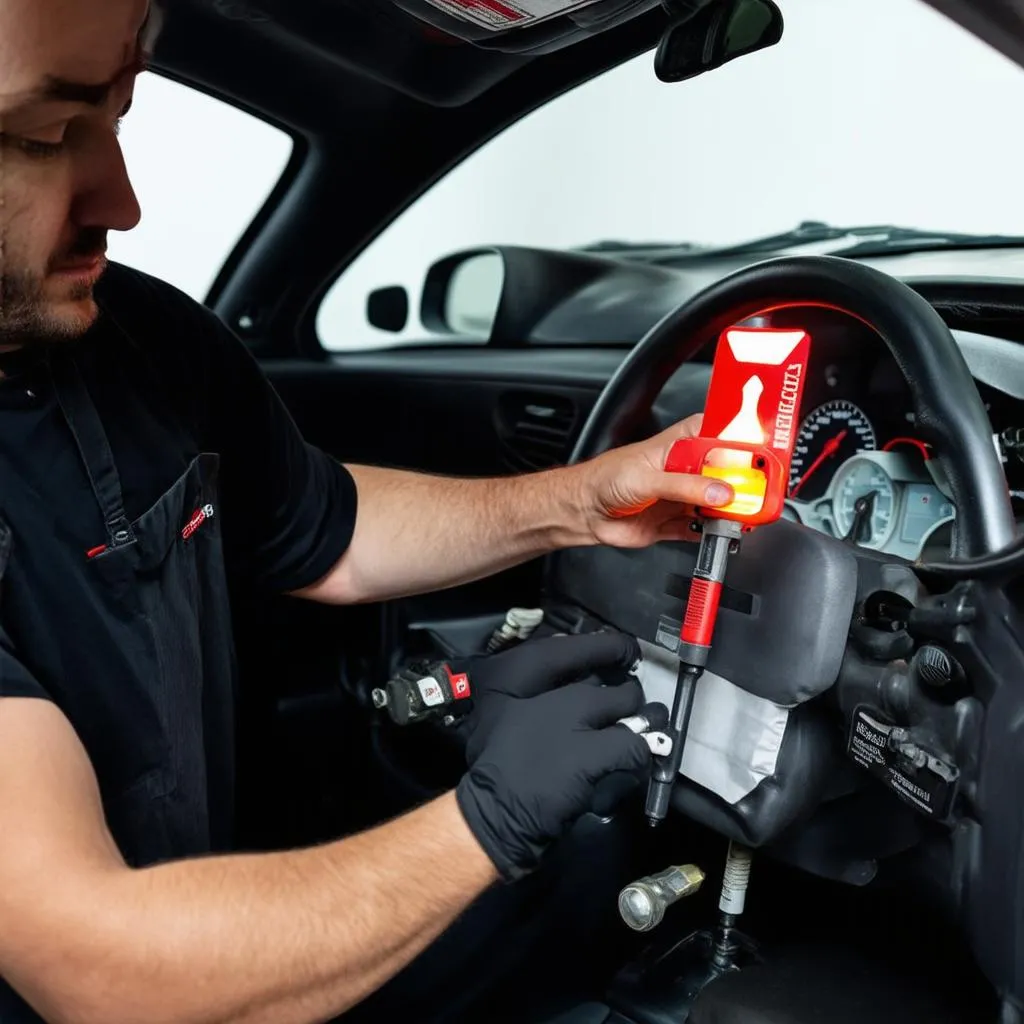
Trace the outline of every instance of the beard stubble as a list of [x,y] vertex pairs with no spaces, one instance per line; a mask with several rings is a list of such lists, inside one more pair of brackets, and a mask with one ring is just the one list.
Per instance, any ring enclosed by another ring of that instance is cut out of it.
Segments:
[[[45,276],[8,266],[6,239],[0,238],[0,347],[9,348],[74,340],[83,335],[90,325],[64,320],[48,311],[44,286]],[[81,229],[72,245],[51,260],[47,270],[47,275],[67,262],[105,251],[107,231],[99,228]],[[92,297],[93,288],[92,284],[82,284],[73,288],[63,297],[64,301],[79,303]]]

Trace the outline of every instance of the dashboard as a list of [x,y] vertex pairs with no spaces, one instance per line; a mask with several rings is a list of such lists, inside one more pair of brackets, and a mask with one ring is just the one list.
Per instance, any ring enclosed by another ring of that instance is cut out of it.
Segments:
[[[811,351],[784,515],[813,529],[903,559],[949,555],[957,513],[944,468],[917,425],[910,388],[887,345],[868,324],[831,306],[786,303],[745,322],[751,325],[806,329],[812,337]],[[658,325],[730,275],[791,250],[670,255],[562,251],[493,246],[484,255],[502,260],[505,274],[491,329],[487,374],[492,377],[500,363],[516,374],[526,362],[532,382],[542,373],[552,400],[524,405],[521,412],[499,413],[503,440],[529,428],[533,447],[515,465],[550,465],[554,450],[568,455],[583,419],[575,405],[583,388],[603,389],[635,347]],[[903,282],[929,303],[950,329],[983,401],[1018,523],[1024,519],[1024,299],[1019,250],[882,252],[856,260]],[[650,417],[638,424],[632,440],[639,440],[704,408],[717,338],[708,337],[697,355],[687,344],[688,358],[671,373],[652,404]],[[432,267],[424,292],[423,316],[435,324],[445,324],[444,302],[455,268],[482,255],[478,248],[446,257]],[[553,419],[527,424],[532,408]],[[535,445],[552,444],[538,458]],[[403,352],[403,372],[408,372],[409,356]],[[559,419],[561,435],[550,425]]]
[[[809,527],[896,556],[911,559],[948,554],[956,510],[941,463],[917,432],[910,389],[888,348],[873,330],[844,313],[817,307],[786,310],[756,322],[766,326],[805,328],[813,339],[784,515]],[[977,384],[993,427],[993,444],[1000,453],[1018,520],[1024,515],[1024,464],[1017,441],[1024,439],[1024,353],[1017,343],[963,332],[954,332]]]

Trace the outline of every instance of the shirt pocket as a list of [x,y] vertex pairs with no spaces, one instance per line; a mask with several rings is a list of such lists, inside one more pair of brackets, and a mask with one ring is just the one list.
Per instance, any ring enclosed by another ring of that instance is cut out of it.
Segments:
[[[162,754],[162,764],[134,778],[115,797],[116,812],[135,850],[135,855],[148,860],[159,850],[173,850],[177,854],[200,851],[208,847],[207,776],[204,736],[204,707],[207,682],[204,676],[204,642],[210,626],[204,620],[202,574],[217,571],[205,556],[207,548],[200,536],[213,531],[216,521],[216,493],[211,464],[200,456],[143,515],[132,523],[135,541],[96,557],[94,569],[119,586],[123,581],[132,589],[124,602],[125,613],[132,617],[131,642],[141,652],[134,667],[135,685],[143,688],[156,713],[160,736],[152,738]],[[217,637],[215,643],[229,642],[231,637]]]

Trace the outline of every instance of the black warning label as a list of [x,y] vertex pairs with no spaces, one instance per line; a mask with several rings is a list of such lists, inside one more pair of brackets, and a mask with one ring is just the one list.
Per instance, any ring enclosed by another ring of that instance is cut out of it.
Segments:
[[854,761],[877,777],[901,798],[923,814],[940,819],[948,816],[956,790],[959,772],[954,765],[924,749],[907,735],[905,731],[885,722],[872,710],[861,706],[855,710],[848,740],[847,753]]

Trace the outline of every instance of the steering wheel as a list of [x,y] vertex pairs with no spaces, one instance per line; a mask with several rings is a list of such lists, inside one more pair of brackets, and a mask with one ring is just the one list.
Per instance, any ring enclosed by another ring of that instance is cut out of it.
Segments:
[[847,313],[873,328],[887,345],[911,389],[919,434],[933,446],[949,478],[957,511],[952,554],[963,557],[988,555],[1010,544],[1017,534],[1002,467],[992,444],[990,424],[970,371],[953,337],[938,313],[912,289],[880,271],[839,257],[783,257],[746,267],[713,285],[659,322],[636,346],[602,392],[580,434],[569,462],[579,462],[627,441],[650,414],[651,407],[670,376],[722,330],[748,318],[787,306],[824,306]]
[[[1024,785],[1024,626],[1005,590],[988,579],[966,579],[930,593],[911,565],[782,520],[752,532],[731,561],[726,584],[753,596],[746,609],[722,609],[708,669],[744,688],[793,709],[787,728],[788,764],[733,807],[681,776],[676,782],[672,806],[714,829],[758,846],[814,827],[813,814],[840,763],[882,808],[895,805],[913,821],[922,821],[925,781],[912,772],[943,768],[956,774],[956,795],[918,835],[937,829],[948,852],[940,855],[978,962],[999,991],[1024,1007],[1024,815],[1019,814],[1019,795]],[[846,313],[871,327],[885,342],[910,387],[919,435],[934,448],[948,479],[957,511],[951,553],[957,560],[991,555],[1011,545],[1018,536],[1008,490],[982,400],[955,340],[937,312],[911,288],[876,269],[835,257],[784,257],[745,268],[718,282],[663,319],[639,342],[604,389],[583,428],[569,462],[577,463],[633,439],[650,420],[652,406],[671,374],[725,328],[784,307],[823,306]],[[598,617],[652,640],[667,572],[688,576],[670,545],[652,554],[566,553],[553,576],[563,595],[570,577],[591,594],[617,589],[601,607],[581,602]],[[865,706],[880,724],[883,745],[895,728],[909,759],[900,778],[912,784],[905,793],[885,773],[896,753],[877,772],[854,763],[852,733]],[[954,693],[938,693],[948,667],[962,684]]]

